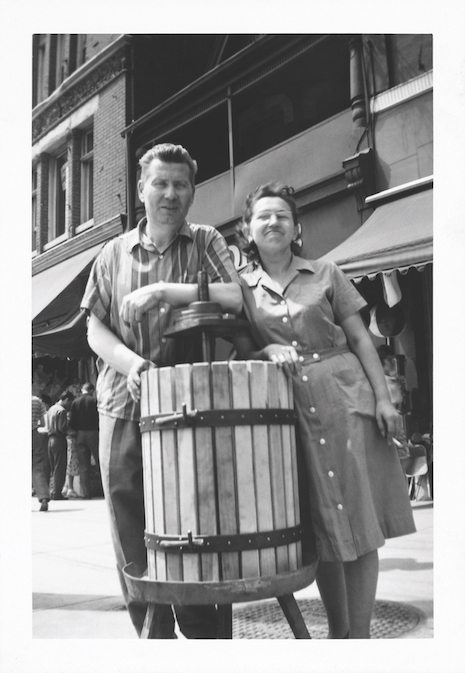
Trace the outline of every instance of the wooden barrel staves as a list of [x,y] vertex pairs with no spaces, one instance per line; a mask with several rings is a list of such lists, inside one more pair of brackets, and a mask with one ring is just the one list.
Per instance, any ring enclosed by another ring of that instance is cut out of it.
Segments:
[[222,362],[185,364],[149,370],[142,374],[141,422],[146,520],[146,539],[149,579],[172,582],[210,582],[273,576],[302,568],[301,531],[299,508],[292,386],[282,371],[274,363],[259,361]]

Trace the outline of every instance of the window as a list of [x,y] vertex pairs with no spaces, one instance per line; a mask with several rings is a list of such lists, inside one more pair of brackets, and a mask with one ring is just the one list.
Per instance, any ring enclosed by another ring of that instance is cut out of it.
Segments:
[[83,131],[81,142],[81,194],[80,217],[80,224],[84,223],[93,218],[93,130]]
[[85,34],[77,34],[77,49],[76,62],[76,66],[79,67],[85,63],[87,59],[86,55],[86,51],[87,35]]
[[67,182],[67,152],[65,151],[55,156],[50,157],[49,176],[49,198],[48,221],[48,241],[51,242],[64,234],[66,230],[66,204]]
[[45,67],[46,45],[46,34],[39,34],[34,37],[34,69],[33,92],[33,105],[35,106],[41,102],[46,98],[45,81]]
[[32,209],[31,213],[32,225],[32,252],[35,252],[37,248],[37,170],[34,170],[32,174]]

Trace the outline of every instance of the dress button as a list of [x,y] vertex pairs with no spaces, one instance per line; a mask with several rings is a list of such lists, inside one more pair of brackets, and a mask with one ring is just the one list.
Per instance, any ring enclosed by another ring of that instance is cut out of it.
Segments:
[[161,339],[162,343],[166,343],[167,341],[168,340],[164,337]]
[[337,507],[338,510],[343,510],[343,506],[342,504],[338,504]]
[[165,313],[166,309],[163,307],[160,308],[160,313]]
[[316,410],[314,406],[311,406],[309,410],[311,414],[315,413]]
[[159,257],[159,259],[163,259],[164,255],[162,254],[160,254]]
[[287,317],[283,317],[282,320],[283,323],[285,323],[289,320],[288,319]]
[[313,359],[317,360],[321,358],[320,357],[318,353],[313,353]]
[[291,344],[293,347],[297,347],[298,346],[298,342],[294,340],[294,341],[291,342]]
[[308,379],[309,378],[305,375],[302,376],[302,381],[306,382]]
[[298,358],[300,362],[303,362],[304,361],[304,357],[303,356],[299,356],[299,358]]
[[329,471],[328,474],[328,476],[332,478],[333,476],[334,478],[334,473],[333,471]]
[[326,440],[323,438],[322,437],[319,441],[319,442],[321,445],[325,445],[326,444]]
[[283,299],[284,300],[281,300],[280,304],[283,305],[287,304],[285,303],[287,302]]

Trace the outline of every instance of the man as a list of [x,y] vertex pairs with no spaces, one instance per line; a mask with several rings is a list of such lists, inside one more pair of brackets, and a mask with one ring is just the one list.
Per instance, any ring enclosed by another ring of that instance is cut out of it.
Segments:
[[[194,199],[197,164],[183,147],[163,143],[149,150],[140,160],[141,176],[138,186],[139,196],[145,207],[146,216],[135,229],[109,242],[103,249],[92,269],[82,304],[89,313],[88,334],[89,344],[99,357],[98,404],[100,415],[100,460],[104,492],[108,503],[118,570],[129,613],[137,631],[141,632],[147,607],[145,603],[130,601],[121,569],[131,561],[146,568],[145,527],[140,430],[140,373],[151,366],[170,366],[176,364],[173,340],[163,336],[171,322],[173,307],[186,305],[198,299],[197,272],[205,268],[211,282],[209,289],[211,300],[220,303],[224,311],[239,313],[243,304],[239,280],[223,237],[212,227],[187,223],[186,217]],[[214,606],[176,606],[176,614],[182,633],[189,638],[216,638],[216,610]],[[175,638],[173,613],[170,607],[158,605],[150,638]]]
[[88,382],[83,384],[80,395],[72,403],[69,416],[69,430],[74,431],[79,467],[80,482],[81,486],[83,499],[91,499],[91,482],[90,478],[91,456],[92,456],[99,470],[98,446],[99,424],[97,405],[96,401],[93,395],[95,388],[92,383]]
[[44,417],[47,411],[41,399],[36,396],[32,395],[32,482],[34,491],[40,503],[40,511],[48,511],[48,504],[50,497],[48,482],[45,475],[43,450],[44,446],[39,430],[45,428],[45,421]]
[[74,396],[71,392],[65,391],[61,395],[57,403],[50,407],[47,413],[48,443],[48,451],[51,474],[51,482],[52,486],[51,495],[51,500],[63,500],[68,499],[62,493],[66,477],[67,457],[67,440],[68,422],[67,415],[72,403]]

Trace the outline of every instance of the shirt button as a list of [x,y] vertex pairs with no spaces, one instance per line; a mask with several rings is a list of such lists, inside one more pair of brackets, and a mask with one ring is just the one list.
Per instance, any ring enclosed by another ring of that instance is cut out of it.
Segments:
[[318,353],[314,353],[313,355],[313,359],[318,360],[320,357]]
[[326,441],[324,438],[321,438],[319,441],[319,442],[321,445],[325,445]]
[[302,381],[306,382],[308,379],[309,378],[305,375],[302,376]]
[[334,478],[334,473],[333,471],[329,471],[328,474],[328,476],[332,478],[333,476]]
[[315,413],[316,410],[315,407],[311,406],[309,410],[311,414]]
[[298,342],[294,340],[294,341],[291,342],[291,344],[293,347],[297,347],[298,346]]
[[338,510],[343,510],[343,506],[342,504],[338,504],[337,507]]
[[287,317],[283,317],[282,320],[283,323],[287,323],[288,319]]
[[303,362],[304,361],[304,357],[303,356],[299,356],[299,358],[298,358],[300,362]]
[[160,308],[160,313],[165,313],[166,309],[163,307]]

